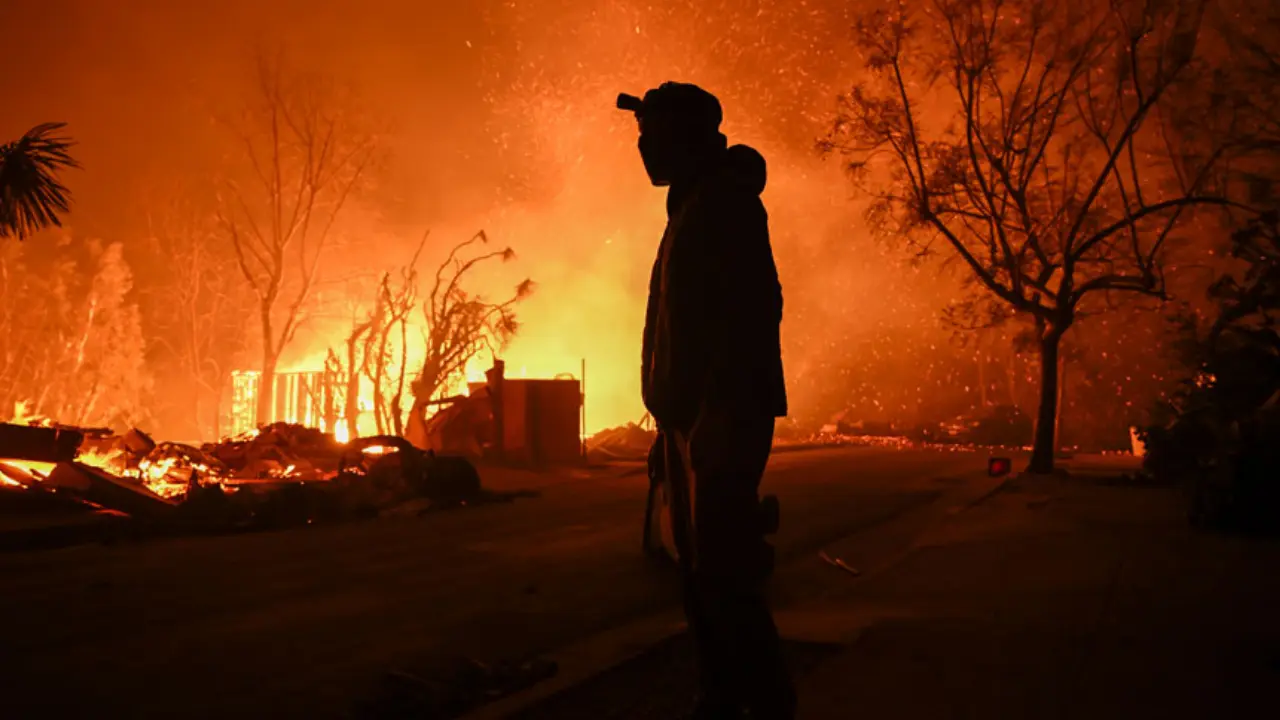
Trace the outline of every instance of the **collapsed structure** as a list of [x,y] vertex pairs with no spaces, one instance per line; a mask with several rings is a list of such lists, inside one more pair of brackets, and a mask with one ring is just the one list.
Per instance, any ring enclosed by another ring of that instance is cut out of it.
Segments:
[[[469,394],[440,400],[430,418],[424,412],[411,415],[404,437],[382,435],[341,441],[332,434],[300,423],[273,422],[218,442],[199,445],[157,441],[138,428],[119,434],[108,429],[78,428],[47,422],[36,425],[0,424],[0,491],[44,494],[153,521],[190,521],[192,506],[217,504],[220,523],[247,522],[284,497],[306,507],[302,521],[310,522],[315,515],[375,514],[410,500],[461,504],[482,494],[475,462],[537,467],[583,462],[581,385],[577,379],[506,379],[502,362],[497,360],[483,383],[471,383]],[[201,510],[201,522],[209,521],[208,513]]]

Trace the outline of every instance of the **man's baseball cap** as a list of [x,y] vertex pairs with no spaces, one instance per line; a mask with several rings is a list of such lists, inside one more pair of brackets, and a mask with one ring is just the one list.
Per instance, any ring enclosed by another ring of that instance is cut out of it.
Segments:
[[632,111],[639,120],[658,115],[669,115],[692,129],[716,133],[723,119],[721,105],[715,96],[696,85],[684,83],[668,82],[646,92],[643,99],[626,93],[617,96],[617,109]]

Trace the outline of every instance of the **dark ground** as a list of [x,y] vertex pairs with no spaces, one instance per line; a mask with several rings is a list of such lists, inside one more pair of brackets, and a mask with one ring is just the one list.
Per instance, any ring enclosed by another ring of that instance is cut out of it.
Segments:
[[[446,654],[503,659],[561,647],[640,618],[678,608],[678,586],[672,574],[652,568],[639,556],[640,524],[647,479],[614,469],[553,475],[489,471],[484,484],[496,490],[541,489],[542,497],[403,519],[242,536],[183,539],[0,555],[0,666],[6,717],[343,717],[384,670],[413,669]],[[947,497],[976,491],[985,455],[864,449],[837,449],[778,454],[765,483],[784,503],[775,601],[783,608],[820,596],[850,579],[816,558],[818,549],[831,548],[861,569],[891,563]]]
[[[1069,479],[1020,478],[984,501],[927,526],[912,543],[912,549],[876,573],[827,588],[777,613],[784,635],[829,639],[844,634],[843,649],[792,642],[794,671],[799,678],[801,720],[856,718],[927,720],[938,718],[1210,719],[1275,717],[1280,673],[1280,542],[1190,532],[1184,519],[1185,503],[1176,489],[1104,485],[1082,472]],[[529,709],[523,717],[545,720],[606,716],[615,720],[670,717],[688,692],[687,667],[674,674],[669,666],[685,658],[667,644]]]

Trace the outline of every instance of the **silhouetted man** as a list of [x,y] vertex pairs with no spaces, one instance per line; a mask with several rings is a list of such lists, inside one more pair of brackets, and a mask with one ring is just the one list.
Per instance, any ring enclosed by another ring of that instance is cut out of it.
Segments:
[[695,567],[686,600],[686,613],[697,644],[701,690],[695,718],[740,718],[745,710],[761,720],[793,718],[796,698],[780,654],[778,634],[764,597],[764,582],[772,556],[762,528],[758,489],[771,449],[775,418],[787,415],[779,336],[783,302],[768,234],[767,214],[759,196],[765,187],[766,170],[763,156],[745,145],[730,147],[720,130],[721,106],[715,97],[694,85],[667,83],[639,98],[621,96],[618,106],[635,112],[640,126],[639,151],[653,185],[668,187],[668,221],[652,272],[643,343],[643,400],[654,418],[668,453],[688,457],[695,477]]

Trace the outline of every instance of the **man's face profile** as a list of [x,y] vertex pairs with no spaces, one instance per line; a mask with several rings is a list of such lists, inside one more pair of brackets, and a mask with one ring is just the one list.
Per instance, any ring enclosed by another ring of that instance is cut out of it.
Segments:
[[667,115],[654,113],[639,119],[640,133],[638,148],[647,173],[653,185],[661,187],[670,185],[673,179],[675,160],[675,144],[670,119]]

